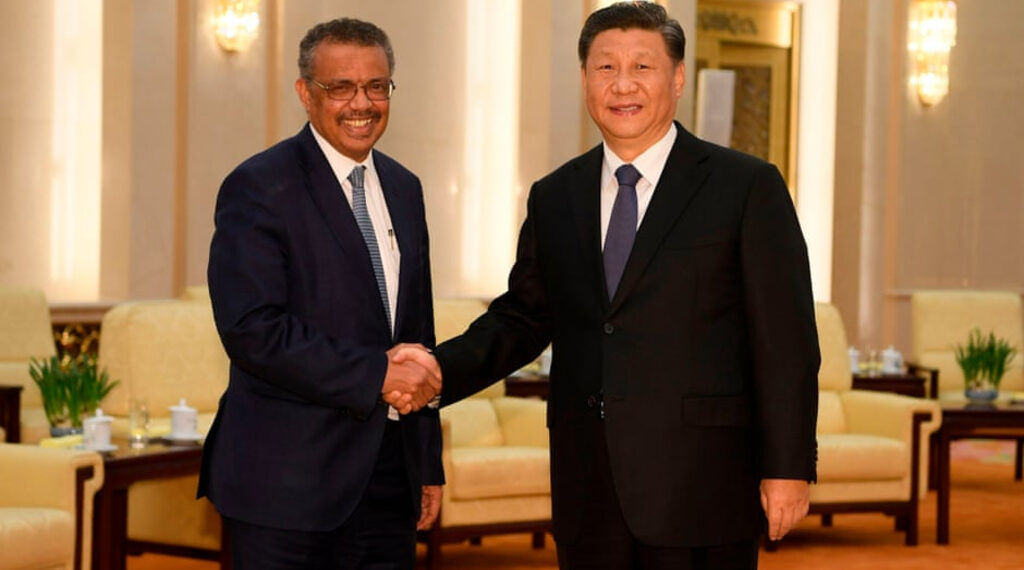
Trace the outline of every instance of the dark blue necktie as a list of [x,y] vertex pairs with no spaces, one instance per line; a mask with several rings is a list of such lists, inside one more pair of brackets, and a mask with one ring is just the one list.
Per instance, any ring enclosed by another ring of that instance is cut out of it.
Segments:
[[352,207],[354,215],[367,247],[378,286],[380,297],[383,305],[389,328],[390,329],[392,325],[391,313],[384,270],[376,236],[372,222],[367,209],[364,186],[364,174],[365,166],[357,165],[352,171],[348,177],[353,187],[352,200]]
[[636,184],[642,176],[638,170],[629,163],[619,167],[614,174],[619,184],[617,195],[614,202],[606,234],[603,256],[606,282],[609,299],[614,297],[632,248],[636,232],[638,215]]

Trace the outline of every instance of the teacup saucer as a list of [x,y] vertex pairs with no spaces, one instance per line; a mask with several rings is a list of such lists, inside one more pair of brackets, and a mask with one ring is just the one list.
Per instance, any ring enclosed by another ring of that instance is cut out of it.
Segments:
[[92,451],[103,452],[114,451],[118,449],[118,446],[114,444],[109,444],[105,446],[97,446],[87,447],[83,444],[75,446],[75,449],[89,450]]
[[193,442],[202,440],[206,435],[198,433],[192,434],[178,434],[170,433],[163,436],[162,438],[170,441],[181,442]]

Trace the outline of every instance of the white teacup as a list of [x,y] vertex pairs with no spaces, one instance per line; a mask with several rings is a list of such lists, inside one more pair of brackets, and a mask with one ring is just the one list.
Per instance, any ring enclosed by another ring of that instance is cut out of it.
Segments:
[[89,416],[83,420],[83,447],[87,449],[96,450],[106,450],[111,448],[111,429],[112,417],[108,416],[104,416],[101,409],[96,409],[96,416]]
[[197,436],[197,410],[186,405],[186,401],[183,397],[177,406],[170,406],[171,416],[171,437],[176,438],[189,438]]

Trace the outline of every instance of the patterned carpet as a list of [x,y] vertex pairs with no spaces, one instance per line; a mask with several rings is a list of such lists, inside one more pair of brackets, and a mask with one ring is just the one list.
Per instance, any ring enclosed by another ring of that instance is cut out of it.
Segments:
[[1015,443],[1010,440],[963,440],[953,442],[951,449],[951,461],[959,460],[978,461],[985,463],[991,463],[1013,465],[1015,458]]

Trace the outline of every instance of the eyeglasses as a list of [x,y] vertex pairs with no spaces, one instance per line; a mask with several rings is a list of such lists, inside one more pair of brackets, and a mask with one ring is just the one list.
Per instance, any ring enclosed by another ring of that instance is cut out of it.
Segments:
[[354,98],[361,87],[364,91],[367,99],[374,101],[382,101],[390,99],[396,87],[394,80],[373,80],[365,84],[361,85],[348,81],[344,81],[330,85],[325,85],[311,78],[309,81],[324,90],[329,99],[339,101],[348,101]]

